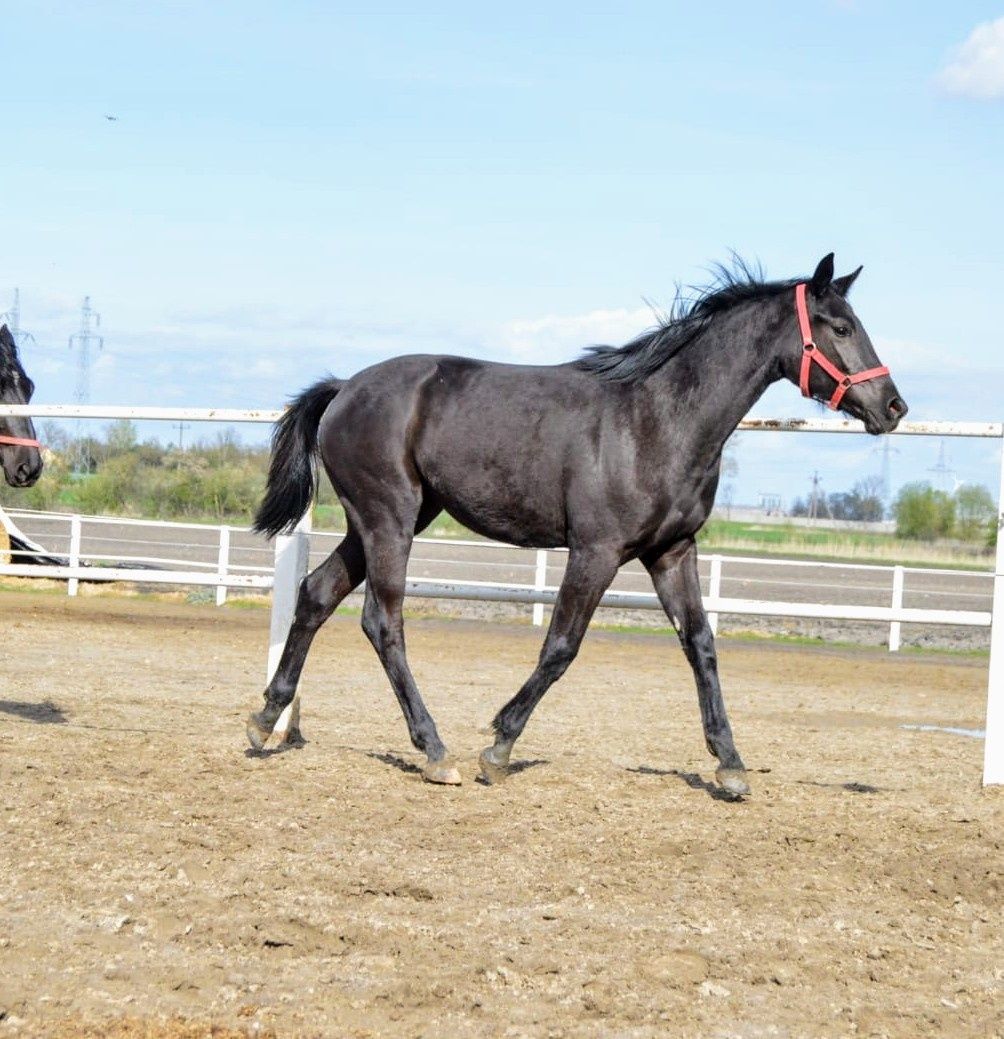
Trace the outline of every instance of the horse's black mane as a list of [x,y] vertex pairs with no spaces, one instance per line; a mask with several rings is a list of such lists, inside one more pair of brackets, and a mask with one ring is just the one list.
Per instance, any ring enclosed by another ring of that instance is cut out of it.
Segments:
[[573,362],[573,367],[610,381],[631,382],[645,379],[696,338],[714,318],[742,303],[776,296],[790,290],[798,280],[768,282],[759,263],[751,264],[734,254],[731,265],[717,264],[710,269],[714,279],[704,287],[689,286],[686,290],[678,286],[673,304],[668,314],[658,315],[659,325],[620,347],[602,345],[590,347],[585,355]]
[[12,376],[15,369],[19,364],[15,342],[12,335],[6,325],[0,325],[0,382],[6,383]]

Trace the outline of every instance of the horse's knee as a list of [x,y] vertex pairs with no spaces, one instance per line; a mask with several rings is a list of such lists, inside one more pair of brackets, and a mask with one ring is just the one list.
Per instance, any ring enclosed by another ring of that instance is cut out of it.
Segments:
[[393,619],[384,608],[377,606],[370,609],[364,608],[361,620],[362,629],[378,654],[382,656],[398,648],[403,648],[403,637],[401,624]]
[[325,608],[327,600],[321,596],[319,590],[311,584],[308,576],[301,582],[296,602],[295,615],[295,622],[305,625],[319,624],[324,618]]
[[362,612],[361,621],[361,626],[364,633],[375,649],[379,652],[381,647],[381,626],[379,618],[367,599]]
[[552,681],[565,672],[577,655],[580,644],[578,640],[572,640],[563,636],[556,639],[547,646],[542,654],[539,667]]

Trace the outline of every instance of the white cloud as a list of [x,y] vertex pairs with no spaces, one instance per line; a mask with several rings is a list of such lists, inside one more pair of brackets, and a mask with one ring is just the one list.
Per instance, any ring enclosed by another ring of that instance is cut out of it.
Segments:
[[988,413],[986,408],[1004,375],[1004,359],[991,351],[967,355],[950,346],[934,346],[929,344],[877,336],[875,342],[876,351],[882,363],[889,367],[893,378],[905,396],[916,398],[912,403],[920,404],[922,398],[932,405],[949,411],[936,417],[959,419],[968,412],[973,418],[989,417],[997,412],[992,408]]
[[574,359],[588,346],[602,344],[621,345],[655,324],[655,317],[648,308],[627,309],[618,308],[596,310],[577,315],[548,315],[534,319],[509,321],[502,328],[498,343],[517,360],[536,363],[554,363]]
[[244,380],[275,379],[280,376],[281,372],[280,366],[272,357],[259,357],[253,358],[249,357],[243,364],[235,364],[231,362],[222,362],[219,367],[229,380],[237,382]]
[[40,377],[60,375],[69,370],[69,365],[58,360],[50,358],[33,359],[29,362],[25,361],[31,373],[32,378],[37,381]]
[[93,362],[91,367],[91,371],[96,374],[113,374],[117,366],[117,359],[116,355],[110,352],[101,352]]
[[897,371],[912,372],[966,373],[972,372],[973,366],[968,358],[951,349],[941,348],[906,340],[876,336],[874,345],[881,362],[892,369],[894,378]]
[[1004,98],[1004,16],[993,21],[980,24],[971,33],[964,43],[954,49],[947,64],[941,71],[938,78],[940,84],[948,93],[984,100]]

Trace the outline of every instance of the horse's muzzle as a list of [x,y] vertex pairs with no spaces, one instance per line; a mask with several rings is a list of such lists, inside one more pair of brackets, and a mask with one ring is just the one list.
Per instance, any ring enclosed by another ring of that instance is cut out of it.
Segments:
[[24,461],[14,466],[12,471],[4,467],[4,473],[7,483],[12,487],[22,489],[30,487],[36,483],[42,473],[43,465],[40,455],[35,461]]

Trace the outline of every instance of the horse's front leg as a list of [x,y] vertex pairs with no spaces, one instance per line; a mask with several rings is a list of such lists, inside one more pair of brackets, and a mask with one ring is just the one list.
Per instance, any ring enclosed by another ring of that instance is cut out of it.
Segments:
[[511,753],[532,712],[550,687],[564,673],[576,656],[592,615],[617,571],[619,557],[617,547],[599,545],[572,549],[536,669],[517,694],[498,713],[493,722],[495,743],[481,752],[480,761],[483,778],[490,783],[500,781],[508,773]]
[[697,550],[693,540],[688,540],[657,556],[642,559],[651,576],[659,599],[677,633],[695,678],[705,738],[709,750],[720,762],[715,776],[726,791],[737,796],[750,793],[745,767],[735,745],[721,690],[714,639],[702,602],[697,565]]

